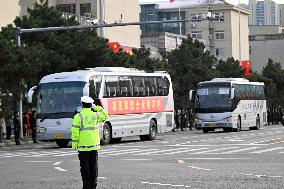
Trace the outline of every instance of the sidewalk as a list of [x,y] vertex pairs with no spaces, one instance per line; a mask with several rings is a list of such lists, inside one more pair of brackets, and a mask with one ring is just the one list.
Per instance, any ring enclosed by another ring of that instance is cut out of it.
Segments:
[[[6,140],[2,142],[0,142],[0,148],[3,147],[8,146],[12,146],[16,145],[15,143],[14,136],[11,136],[11,140]],[[32,137],[30,136],[26,136],[22,139],[20,139],[20,143],[23,144],[29,144],[33,143]]]

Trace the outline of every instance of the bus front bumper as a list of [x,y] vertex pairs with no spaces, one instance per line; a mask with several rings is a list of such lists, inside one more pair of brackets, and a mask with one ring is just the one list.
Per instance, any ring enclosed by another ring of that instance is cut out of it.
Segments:
[[233,128],[232,123],[220,122],[204,122],[200,123],[195,123],[195,127],[196,129],[211,128]]
[[62,139],[66,139],[71,140],[71,128],[59,128],[50,130],[43,127],[42,127],[38,129],[37,136],[39,141],[53,141]]

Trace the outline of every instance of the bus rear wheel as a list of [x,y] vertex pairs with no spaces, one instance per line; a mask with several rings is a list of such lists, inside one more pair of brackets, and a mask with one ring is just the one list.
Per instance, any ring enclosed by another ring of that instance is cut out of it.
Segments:
[[61,148],[63,148],[67,147],[67,146],[69,142],[70,141],[66,139],[62,139],[60,140],[56,140],[56,144]]
[[155,121],[153,120],[151,120],[150,123],[149,134],[147,135],[141,135],[139,136],[142,141],[147,141],[154,140],[156,138],[157,132],[157,125]]
[[101,144],[104,145],[106,145],[110,143],[111,137],[111,130],[109,124],[105,123],[104,123],[103,127],[103,131],[102,135],[103,135],[101,140]]

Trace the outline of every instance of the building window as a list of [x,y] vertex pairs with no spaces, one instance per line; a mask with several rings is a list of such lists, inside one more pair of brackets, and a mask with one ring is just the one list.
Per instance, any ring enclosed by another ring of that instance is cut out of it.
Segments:
[[202,32],[200,31],[192,31],[191,33],[191,37],[197,39],[202,39]]
[[83,4],[80,4],[80,15],[82,16],[91,17],[91,3],[87,3]]
[[75,14],[76,12],[76,4],[62,4],[58,5],[59,10],[62,12],[66,13]]
[[202,14],[200,13],[196,14],[191,14],[190,17],[193,22],[200,22],[202,19]]
[[225,56],[225,49],[223,48],[216,48],[216,55],[217,57],[224,58]]
[[215,34],[215,39],[220,40],[224,40],[225,38],[224,31],[216,31]]
[[224,20],[224,13],[215,13],[215,16],[214,17],[216,21],[218,21],[223,22]]

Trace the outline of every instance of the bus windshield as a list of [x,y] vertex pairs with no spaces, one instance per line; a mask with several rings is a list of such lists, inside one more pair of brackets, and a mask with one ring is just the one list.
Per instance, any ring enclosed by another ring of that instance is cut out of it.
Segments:
[[38,99],[37,110],[38,114],[47,114],[67,112],[75,112],[76,106],[77,108],[80,104],[80,97],[83,96],[83,89],[86,83],[82,82],[54,82],[52,83],[44,83],[39,85]]
[[199,86],[197,90],[196,97],[196,113],[214,113],[231,112],[232,102],[230,98],[230,86],[228,85],[224,85],[220,84],[216,85],[212,84],[210,85],[206,84],[205,86]]

